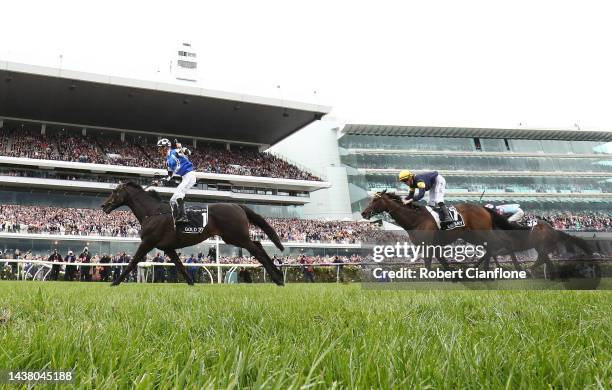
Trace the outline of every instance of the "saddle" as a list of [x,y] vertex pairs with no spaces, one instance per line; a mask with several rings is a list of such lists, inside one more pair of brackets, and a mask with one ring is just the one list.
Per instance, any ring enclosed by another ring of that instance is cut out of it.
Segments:
[[203,232],[207,224],[208,218],[208,207],[204,208],[188,208],[184,211],[189,221],[188,223],[175,222],[176,229],[179,233],[190,234],[198,234]]
[[447,207],[450,215],[452,219],[452,222],[441,225],[441,211],[439,207],[433,208],[427,205],[426,207],[434,219],[437,225],[440,230],[451,230],[465,226],[464,220],[462,216],[454,206],[450,205]]

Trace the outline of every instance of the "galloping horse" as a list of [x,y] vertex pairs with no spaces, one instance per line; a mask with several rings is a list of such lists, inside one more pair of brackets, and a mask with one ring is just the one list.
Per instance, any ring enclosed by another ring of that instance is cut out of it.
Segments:
[[[510,255],[513,259],[515,258],[514,251],[522,251],[531,249],[535,249],[538,256],[534,264],[530,267],[530,271],[544,264],[551,268],[551,274],[554,277],[555,266],[550,259],[549,254],[555,251],[559,244],[569,244],[579,249],[586,254],[590,258],[594,256],[594,252],[589,246],[587,242],[583,239],[558,230],[554,229],[550,223],[542,219],[538,218],[537,223],[531,228],[522,228],[511,225],[514,231],[507,236],[512,242],[511,250],[507,248],[503,248],[497,253],[493,253],[492,256],[503,255]],[[481,259],[476,266],[480,265]]]
[[[481,206],[467,203],[461,203],[454,206],[463,217],[466,226],[447,231],[441,234],[434,218],[426,208],[411,204],[405,206],[400,197],[393,193],[388,193],[384,190],[375,194],[369,205],[362,213],[363,218],[370,219],[372,215],[387,211],[399,225],[412,235],[411,242],[423,242],[427,244],[447,245],[458,239],[462,239],[473,244],[488,244],[487,251],[483,257],[484,261],[488,263],[490,257],[491,243],[494,248],[506,247],[510,244],[501,242],[501,237],[492,230],[499,228],[511,229],[509,222],[502,217]],[[438,261],[442,264],[444,268],[449,268],[445,258],[438,257]],[[427,268],[431,267],[432,256],[426,256],[425,263]]]
[[277,285],[283,285],[283,275],[264,250],[260,242],[251,240],[249,233],[249,223],[256,225],[264,231],[277,248],[285,250],[275,230],[258,214],[247,207],[242,205],[222,203],[211,204],[208,209],[208,223],[202,232],[193,234],[178,233],[175,228],[171,210],[169,205],[162,201],[158,193],[152,190],[146,191],[140,186],[131,182],[126,182],[118,185],[101,207],[107,214],[120,207],[125,205],[129,207],[140,223],[141,227],[141,242],[135,254],[129,264],[119,277],[112,285],[119,285],[130,272],[134,270],[138,262],[142,261],[150,250],[157,248],[165,252],[181,273],[189,285],[194,285],[178,255],[176,249],[192,246],[216,235],[220,236],[225,242],[248,250],[263,266]]
[[[425,208],[414,205],[405,206],[402,202],[400,197],[393,193],[388,193],[384,190],[375,194],[371,202],[366,209],[362,212],[362,216],[368,220],[372,215],[387,211],[399,225],[414,236],[416,242],[435,243],[442,245],[448,244],[460,238],[474,244],[489,243],[486,254],[475,265],[479,266],[483,263],[488,269],[490,256],[509,255],[517,271],[522,269],[516,257],[515,252],[531,249],[535,249],[538,254],[536,262],[531,266],[531,270],[545,263],[550,267],[554,269],[548,254],[552,252],[559,243],[567,243],[579,248],[590,257],[594,254],[585,240],[554,229],[549,223],[540,219],[533,228],[522,227],[509,223],[506,219],[488,209],[478,205],[463,203],[454,205],[464,218],[465,226],[447,232],[443,235],[438,234],[438,228],[435,220]],[[424,259],[428,269],[431,265],[431,257]],[[446,268],[447,264],[445,259],[437,259]]]

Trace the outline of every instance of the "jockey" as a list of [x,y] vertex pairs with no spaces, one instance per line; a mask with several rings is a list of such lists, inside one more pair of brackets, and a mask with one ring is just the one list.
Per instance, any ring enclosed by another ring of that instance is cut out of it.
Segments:
[[[444,178],[436,171],[426,172],[416,175],[409,170],[402,170],[399,174],[399,180],[410,187],[409,195],[405,199],[403,204],[408,204],[414,201],[417,201],[424,197],[425,192],[429,190],[429,196],[428,205],[431,207],[440,207],[442,217],[441,224],[453,222],[447,207],[444,203],[444,197],[446,182]],[[419,192],[415,195],[416,188]]]
[[484,207],[492,210],[501,216],[506,217],[509,222],[520,223],[524,216],[524,211],[520,208],[520,204],[505,204],[497,206],[490,204],[485,204]]
[[186,192],[196,184],[195,168],[186,155],[190,153],[188,149],[183,147],[175,139],[174,146],[168,139],[164,138],[158,141],[157,145],[161,154],[166,160],[168,171],[168,176],[162,180],[166,183],[170,182],[174,175],[183,177],[170,200],[170,203],[176,222],[189,222],[185,212],[184,199]]

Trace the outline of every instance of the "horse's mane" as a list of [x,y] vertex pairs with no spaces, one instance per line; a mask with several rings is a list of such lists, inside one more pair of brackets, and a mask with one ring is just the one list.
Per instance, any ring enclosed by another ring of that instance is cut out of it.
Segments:
[[393,192],[385,192],[385,196],[386,195],[391,199],[397,202],[402,202],[402,200],[400,196]]
[[157,191],[153,189],[146,191],[139,185],[133,182],[129,181],[125,183],[124,184],[124,185],[141,191],[148,195],[152,198],[157,201],[162,202],[162,199],[160,195]]
[[421,206],[415,203],[410,203],[409,205],[405,206],[401,197],[394,192],[388,192],[384,191],[386,192],[379,192],[380,195],[387,195],[391,200],[401,204],[402,206],[409,207],[415,209],[419,209],[422,207]]

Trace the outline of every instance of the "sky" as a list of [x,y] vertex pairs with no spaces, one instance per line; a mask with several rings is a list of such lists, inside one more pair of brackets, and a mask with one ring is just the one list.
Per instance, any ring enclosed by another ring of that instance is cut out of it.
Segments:
[[346,123],[446,126],[611,129],[612,65],[610,10],[605,1],[468,1],[315,1],[100,1],[3,1],[2,8],[0,60],[31,63],[97,73],[164,81],[169,77],[169,64],[181,41],[191,42],[198,51],[199,87],[323,104],[334,107],[330,117]]

